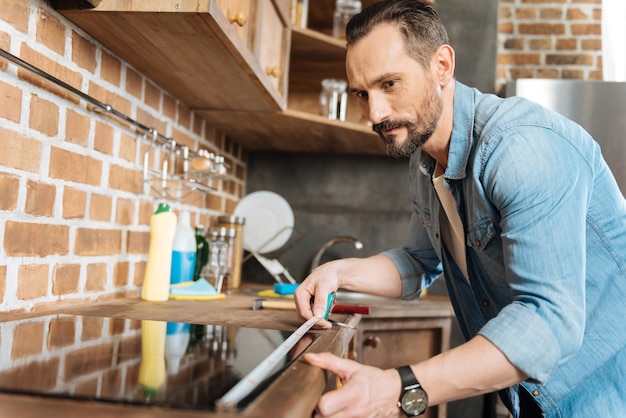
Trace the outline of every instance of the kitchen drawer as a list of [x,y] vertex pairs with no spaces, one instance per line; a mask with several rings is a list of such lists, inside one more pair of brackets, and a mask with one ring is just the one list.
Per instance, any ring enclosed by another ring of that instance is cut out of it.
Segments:
[[[375,310],[371,316],[364,316],[360,322],[350,356],[361,363],[385,369],[396,367],[407,364],[414,364],[432,357],[444,351],[448,350],[451,330],[451,316],[443,316],[413,317],[409,316],[401,317],[377,317]],[[428,418],[445,418],[447,413],[447,404],[442,404],[435,406],[429,407],[424,415]]]

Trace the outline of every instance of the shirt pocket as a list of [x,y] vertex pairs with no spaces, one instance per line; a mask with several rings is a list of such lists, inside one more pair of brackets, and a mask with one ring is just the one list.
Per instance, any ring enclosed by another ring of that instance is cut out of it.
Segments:
[[467,245],[477,252],[483,252],[486,248],[493,237],[496,236],[496,232],[492,218],[485,218],[469,226],[466,238],[467,240]]
[[431,212],[430,208],[426,205],[422,204],[418,204],[415,211],[419,225],[429,230],[431,229],[432,225],[432,221]]
[[423,206],[418,208],[416,212],[417,220],[419,224],[426,232],[434,248],[437,252],[437,240],[435,236],[436,231],[435,230],[430,209]]
[[504,289],[511,289],[506,280],[506,276],[502,260],[502,249],[496,227],[491,218],[485,218],[469,226],[466,238],[468,247],[472,248],[473,254],[471,257],[473,260],[473,267],[478,276],[478,280],[485,281],[495,288],[500,292]]

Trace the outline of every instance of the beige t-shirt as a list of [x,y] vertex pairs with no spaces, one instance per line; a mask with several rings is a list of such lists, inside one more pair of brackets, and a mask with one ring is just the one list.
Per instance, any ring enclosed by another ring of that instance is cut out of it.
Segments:
[[463,228],[461,220],[456,209],[455,201],[450,191],[444,184],[444,169],[437,163],[433,179],[433,184],[441,202],[440,225],[442,240],[452,255],[453,259],[459,267],[467,281],[468,277],[465,250],[465,242]]

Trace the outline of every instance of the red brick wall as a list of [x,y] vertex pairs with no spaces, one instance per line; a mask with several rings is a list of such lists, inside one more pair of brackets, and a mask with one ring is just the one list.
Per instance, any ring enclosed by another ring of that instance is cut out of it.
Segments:
[[583,79],[602,79],[601,30],[601,0],[499,0],[498,45],[496,91],[508,80],[527,78]]
[[[143,157],[150,145],[118,120],[91,111],[73,95],[0,58],[0,258],[0,311],[25,311],[54,304],[136,295],[142,282],[149,240],[149,219],[158,201],[145,190],[142,180]],[[196,193],[180,202],[171,202],[176,211],[191,211],[193,224],[211,225],[218,214],[230,213],[244,192],[246,164],[244,150],[226,139],[182,103],[108,51],[49,7],[44,0],[0,0],[0,47],[121,112],[195,150],[202,148],[224,156],[236,179],[211,183],[218,191],[207,194]],[[149,154],[157,161],[166,157],[163,150]]]

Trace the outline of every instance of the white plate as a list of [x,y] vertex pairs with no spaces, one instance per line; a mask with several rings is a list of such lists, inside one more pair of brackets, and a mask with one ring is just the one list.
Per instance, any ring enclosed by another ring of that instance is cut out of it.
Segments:
[[245,218],[243,233],[243,243],[246,250],[262,254],[278,250],[288,241],[291,236],[294,225],[294,214],[289,204],[282,196],[270,191],[258,191],[249,194],[240,200],[235,209],[234,214]]

